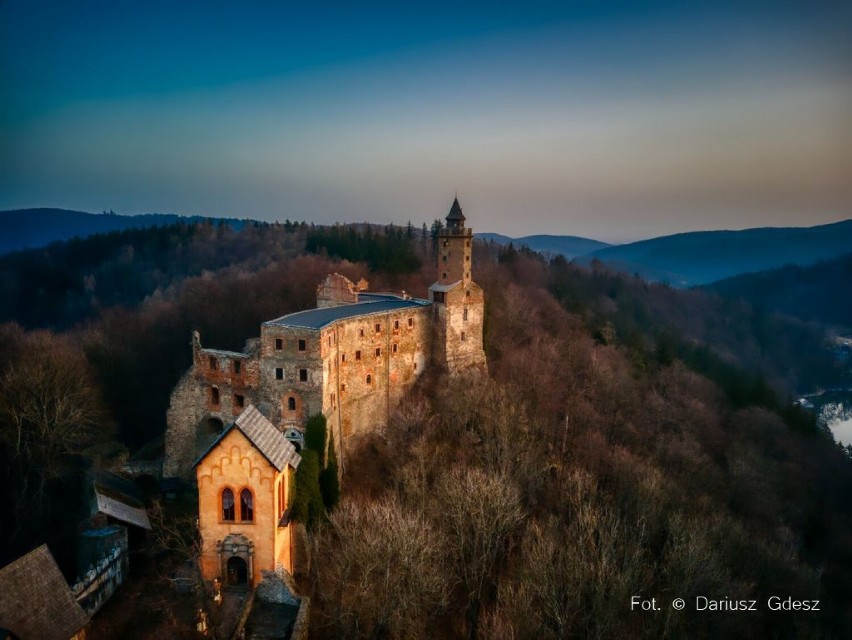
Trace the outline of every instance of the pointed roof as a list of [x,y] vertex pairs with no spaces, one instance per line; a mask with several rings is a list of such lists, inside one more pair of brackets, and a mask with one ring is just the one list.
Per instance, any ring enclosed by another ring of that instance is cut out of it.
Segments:
[[267,420],[253,404],[249,405],[228,428],[223,431],[203,454],[196,460],[195,465],[199,464],[233,428],[239,430],[264,457],[279,471],[283,471],[287,465],[297,468],[301,459],[292,443],[286,438],[284,434]]
[[51,553],[45,544],[0,569],[0,594],[0,628],[11,631],[16,638],[37,638],[45,640],[66,640],[81,630],[90,619],[74,598]]
[[457,221],[464,222],[465,218],[463,214],[457,196],[453,203],[449,213],[446,218],[447,221]]

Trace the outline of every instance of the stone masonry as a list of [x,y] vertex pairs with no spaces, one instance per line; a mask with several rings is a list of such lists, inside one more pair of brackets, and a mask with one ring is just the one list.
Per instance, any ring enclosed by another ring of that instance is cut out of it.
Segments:
[[438,280],[429,288],[428,299],[416,299],[405,294],[369,293],[365,280],[355,284],[339,274],[331,274],[318,287],[318,308],[292,314],[261,324],[259,338],[250,339],[241,353],[202,347],[198,332],[192,334],[193,363],[173,391],[167,415],[166,452],[163,468],[163,477],[189,477],[193,463],[231,422],[251,403],[299,449],[306,417],[318,413],[325,414],[343,468],[347,445],[359,435],[380,430],[419,376],[430,366],[445,368],[451,375],[485,367],[483,344],[484,292],[472,279],[472,230],[466,226],[459,202],[455,199],[439,241]]

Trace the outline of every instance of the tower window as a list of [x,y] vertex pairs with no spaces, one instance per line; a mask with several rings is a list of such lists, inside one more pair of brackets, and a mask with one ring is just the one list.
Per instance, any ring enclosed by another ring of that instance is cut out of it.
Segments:
[[445,256],[442,256],[442,260],[445,264],[447,261],[448,256],[447,255],[443,255]]
[[289,397],[288,398],[288,410],[291,411],[295,411],[296,409],[296,401],[295,397],[291,396]]
[[466,242],[466,246],[469,247],[470,247],[470,240],[467,240]]
[[466,340],[466,336],[465,332],[461,332],[461,341],[465,341]]
[[210,390],[210,400],[212,405],[219,405],[220,399],[219,393],[219,389],[213,386]]
[[411,328],[413,327],[413,318],[408,318],[408,327]]
[[304,339],[300,339],[299,341],[298,339],[298,350],[302,352],[306,350],[306,342]]
[[398,351],[398,344],[394,343],[392,347],[392,351],[395,355]]
[[356,361],[360,361],[361,359],[361,351],[359,350],[355,352],[355,359]]
[[468,255],[465,256],[465,261],[468,262],[470,262],[470,256]]
[[276,351],[280,351],[283,350],[283,339],[279,338],[277,338],[276,337],[274,346]]
[[221,516],[223,521],[235,521],[235,507],[234,494],[232,490],[227,488],[222,491],[221,498]]
[[442,278],[445,279],[447,278],[447,274],[445,271],[442,275]]
[[284,372],[283,368],[276,368],[275,371],[275,376],[276,380],[283,380],[284,378]]
[[364,330],[362,327],[359,332],[360,337],[364,337]]
[[380,333],[381,331],[381,324],[377,323],[375,325],[375,331],[376,333]]
[[394,328],[395,330],[399,330],[399,320],[395,320],[394,323]]
[[463,321],[467,321],[468,319],[468,309],[469,308],[465,307],[463,309]]
[[218,370],[218,361],[216,357],[210,356],[208,359],[208,363],[210,371],[214,371]]
[[372,377],[369,373],[366,377],[366,383],[367,385],[371,385],[372,383]]
[[240,509],[241,521],[245,522],[249,522],[253,521],[253,497],[251,491],[245,487],[240,493]]
[[376,348],[375,351],[375,355],[376,357],[380,357],[381,355],[381,348]]
[[240,375],[241,373],[241,362],[237,360],[236,359],[233,363],[232,368],[234,375]]
[[299,372],[299,377],[300,381],[305,382],[308,380],[308,374],[307,369],[300,369]]
[[341,355],[341,362],[345,362],[346,360],[346,354],[344,353],[342,354]]
[[472,291],[468,290],[466,292],[466,297],[470,297],[471,296],[471,292]]
[[234,394],[234,406],[238,408],[243,408],[245,404],[245,400],[243,395],[238,394]]
[[414,362],[413,364],[413,368],[416,372],[417,368],[417,362]]

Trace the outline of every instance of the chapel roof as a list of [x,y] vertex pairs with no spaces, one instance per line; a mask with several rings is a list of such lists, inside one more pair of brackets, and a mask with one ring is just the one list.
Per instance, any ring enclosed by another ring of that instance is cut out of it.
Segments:
[[38,638],[44,640],[66,640],[81,630],[90,619],[74,598],[48,547],[42,545],[36,549],[16,560],[0,570],[0,628],[6,629],[19,638]]
[[239,430],[264,457],[279,471],[283,471],[287,465],[297,468],[301,459],[294,446],[279,429],[272,425],[253,404],[249,404],[231,425],[221,433],[205,452],[197,460],[195,465],[199,464],[218,444],[224,437],[234,429]]

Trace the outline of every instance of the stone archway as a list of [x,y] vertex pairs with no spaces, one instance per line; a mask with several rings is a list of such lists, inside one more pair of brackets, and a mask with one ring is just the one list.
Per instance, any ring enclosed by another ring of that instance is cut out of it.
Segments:
[[[227,584],[247,584],[251,587],[253,572],[253,542],[242,534],[231,534],[216,545],[220,560],[220,573]],[[232,578],[238,581],[232,583]],[[242,576],[242,583],[238,580]]]

